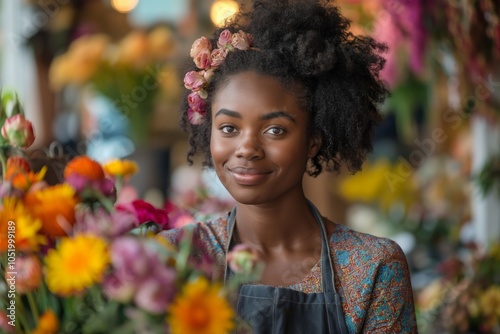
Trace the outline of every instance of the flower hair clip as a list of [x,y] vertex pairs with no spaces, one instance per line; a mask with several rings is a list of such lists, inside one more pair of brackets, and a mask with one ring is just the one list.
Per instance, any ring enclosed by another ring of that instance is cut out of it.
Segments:
[[188,118],[190,123],[194,125],[199,125],[203,123],[206,115],[206,100],[208,96],[206,88],[212,77],[216,68],[224,61],[228,53],[237,50],[248,50],[253,44],[253,39],[251,35],[240,30],[236,33],[231,33],[227,28],[220,33],[217,43],[217,48],[212,50],[212,45],[210,40],[206,37],[202,37],[196,40],[191,47],[190,54],[196,66],[200,70],[187,72],[184,78],[184,86],[193,92],[188,95]]

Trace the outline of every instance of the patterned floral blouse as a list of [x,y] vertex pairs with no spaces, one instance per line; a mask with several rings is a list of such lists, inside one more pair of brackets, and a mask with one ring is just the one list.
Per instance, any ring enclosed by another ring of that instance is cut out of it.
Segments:
[[[398,245],[393,241],[354,231],[342,225],[336,224],[334,231],[330,239],[330,247],[335,273],[335,286],[340,296],[347,326],[349,333],[418,333],[415,316],[413,296],[410,281],[408,265],[404,254]],[[161,232],[172,244],[177,244],[182,234],[183,229],[192,228],[195,236],[199,251],[215,259],[218,277],[223,277],[226,245],[228,241],[226,216],[213,221],[188,225],[182,228]],[[321,292],[321,271],[319,260],[308,273],[302,273],[300,282],[285,287],[307,293]]]

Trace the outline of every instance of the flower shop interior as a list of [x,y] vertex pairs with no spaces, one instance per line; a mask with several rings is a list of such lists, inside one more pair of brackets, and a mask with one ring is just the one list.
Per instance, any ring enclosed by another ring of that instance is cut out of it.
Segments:
[[[2,159],[1,253],[8,249],[11,217],[16,217],[16,228],[23,233],[27,245],[16,239],[16,266],[26,262],[18,271],[30,278],[25,282],[18,274],[15,295],[8,280],[12,256],[2,260],[0,329],[6,332],[77,333],[80,327],[88,333],[101,333],[108,315],[123,309],[104,306],[98,291],[89,289],[88,298],[100,301],[100,309],[89,304],[88,300],[66,299],[51,314],[46,312],[54,297],[39,297],[37,293],[56,284],[57,274],[49,274],[51,267],[68,260],[71,244],[65,254],[48,253],[46,261],[30,263],[20,247],[41,249],[51,242],[36,234],[38,229],[52,229],[22,223],[22,209],[12,209],[13,185],[5,181],[11,167],[4,161],[12,156],[27,158],[27,168],[19,161],[17,167],[29,170],[23,182],[32,188],[24,195],[43,219],[54,205],[71,205],[62,188],[39,199],[35,185],[44,178],[50,186],[61,185],[68,175],[77,183],[88,177],[104,195],[110,186],[97,180],[103,172],[92,163],[99,162],[106,173],[117,177],[115,195],[122,203],[140,198],[139,207],[150,215],[167,210],[169,227],[180,227],[230,210],[234,203],[213,171],[202,168],[201,159],[190,166],[186,161],[187,137],[179,128],[179,102],[184,93],[183,77],[190,48],[195,39],[208,34],[242,7],[251,5],[249,0],[4,0],[0,1],[0,73],[2,137],[12,114],[25,115],[16,125],[30,145],[11,145],[4,138],[0,143]],[[305,176],[304,184],[307,195],[327,218],[356,230],[396,241],[405,253],[410,269],[419,333],[500,333],[500,2],[493,0],[336,0],[341,12],[352,21],[350,29],[354,34],[368,35],[387,44],[386,63],[381,75],[391,93],[381,108],[384,119],[375,131],[373,150],[359,173],[323,173],[316,178]],[[116,333],[134,332],[131,327],[146,323],[144,314],[130,311],[126,317],[133,320]],[[98,241],[78,241],[97,254],[103,251]],[[8,325],[12,318],[6,308],[15,300],[17,328]],[[61,295],[69,295],[75,288],[65,281],[57,286]],[[145,301],[147,293],[136,294],[135,304],[147,304],[155,314],[154,304]],[[130,239],[114,246],[142,251]],[[61,317],[62,305],[79,310]],[[105,266],[104,257],[92,259],[94,267]],[[127,292],[114,287],[117,298],[127,298]],[[70,166],[73,160],[82,156],[91,158]],[[96,316],[92,325],[83,321],[90,316]],[[89,217],[77,218],[91,225]],[[157,274],[168,278],[169,271]],[[43,275],[47,283],[39,283]]]

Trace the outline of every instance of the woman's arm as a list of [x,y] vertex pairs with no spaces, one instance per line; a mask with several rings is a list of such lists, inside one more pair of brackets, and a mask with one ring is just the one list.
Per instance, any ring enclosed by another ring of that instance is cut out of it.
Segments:
[[389,241],[386,245],[385,253],[386,255],[377,270],[373,289],[371,295],[371,300],[366,319],[363,328],[363,333],[418,333],[415,314],[414,303],[409,270],[406,258],[400,247],[394,241]]

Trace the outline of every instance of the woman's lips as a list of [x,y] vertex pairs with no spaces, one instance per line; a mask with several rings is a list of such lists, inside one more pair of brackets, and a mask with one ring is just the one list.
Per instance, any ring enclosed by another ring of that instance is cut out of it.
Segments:
[[234,168],[228,168],[229,172],[231,173],[237,184],[250,186],[259,184],[265,180],[269,176],[271,172],[267,171],[263,171],[251,168],[236,167]]

